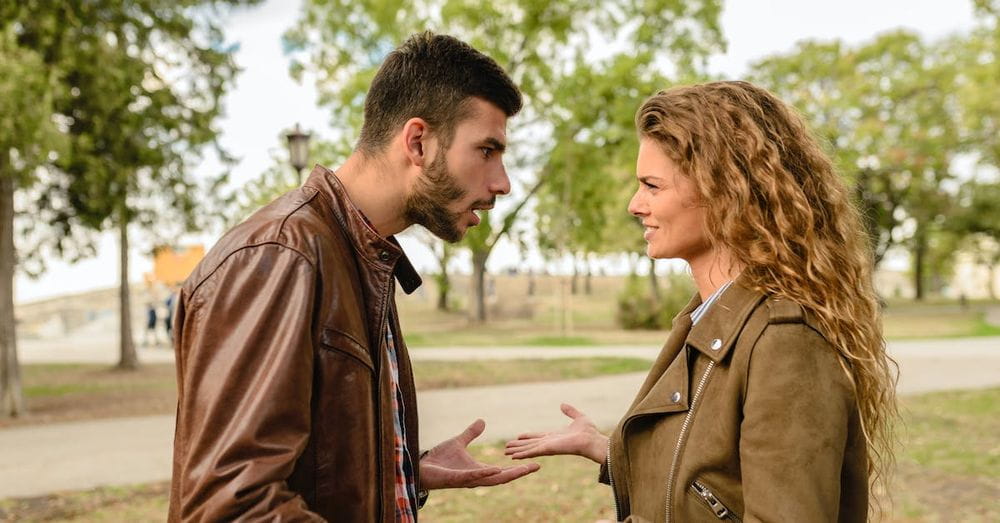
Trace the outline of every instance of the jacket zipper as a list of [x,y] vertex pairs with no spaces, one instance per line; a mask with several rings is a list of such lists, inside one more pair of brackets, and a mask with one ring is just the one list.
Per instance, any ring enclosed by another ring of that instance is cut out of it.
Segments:
[[665,514],[665,519],[666,523],[671,522],[671,493],[678,465],[678,460],[686,433],[708,378],[715,364],[715,361],[710,361],[704,373],[701,378],[691,402],[691,406],[684,419],[675,449],[667,482]]
[[609,436],[607,450],[607,463],[608,477],[611,489],[613,505],[616,518],[616,521],[621,521],[622,517],[620,511],[613,475],[611,463],[611,439]]
[[718,519],[723,520],[729,520],[738,522],[742,521],[737,516],[722,503],[708,487],[697,481],[694,481],[691,486],[698,495],[709,507]]
[[386,341],[386,329],[388,325],[386,313],[388,312],[384,306],[381,311],[381,317],[379,330],[377,334],[381,342],[376,345],[381,349],[374,359],[376,371],[375,404],[376,433],[379,450],[377,451],[378,459],[377,458],[378,482],[379,516],[378,521],[383,521],[385,518],[385,508],[382,503],[383,493],[383,480],[385,473],[381,449],[383,434],[381,395],[382,357],[387,352]]

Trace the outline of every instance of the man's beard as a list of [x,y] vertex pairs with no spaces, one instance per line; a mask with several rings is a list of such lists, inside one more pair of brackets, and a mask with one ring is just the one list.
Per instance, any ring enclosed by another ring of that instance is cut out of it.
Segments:
[[437,237],[452,243],[460,241],[464,233],[458,228],[458,223],[464,211],[455,213],[449,209],[449,205],[464,198],[467,192],[459,186],[454,177],[449,171],[443,150],[441,150],[429,166],[425,167],[412,195],[406,199],[404,216],[408,222],[421,225]]

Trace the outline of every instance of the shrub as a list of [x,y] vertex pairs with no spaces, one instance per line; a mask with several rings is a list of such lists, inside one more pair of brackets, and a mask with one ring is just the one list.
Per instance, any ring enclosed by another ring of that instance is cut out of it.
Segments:
[[625,287],[618,297],[617,306],[617,322],[623,328],[629,330],[670,328],[672,320],[688,303],[695,290],[693,282],[688,274],[671,274],[666,279],[666,286],[660,289],[660,296],[658,300],[654,298],[646,280],[632,274],[626,281]]

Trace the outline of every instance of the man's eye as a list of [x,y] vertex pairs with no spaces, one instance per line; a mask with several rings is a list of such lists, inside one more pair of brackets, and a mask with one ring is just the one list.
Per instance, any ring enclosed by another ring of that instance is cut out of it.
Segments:
[[487,147],[480,147],[480,149],[483,153],[483,157],[487,159],[490,158],[493,152],[493,148]]
[[649,182],[643,181],[640,183],[647,188],[652,189],[656,189],[657,187]]

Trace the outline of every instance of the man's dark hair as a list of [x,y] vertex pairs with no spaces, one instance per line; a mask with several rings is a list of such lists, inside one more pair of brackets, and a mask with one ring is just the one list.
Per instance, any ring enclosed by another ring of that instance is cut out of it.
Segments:
[[382,151],[393,135],[408,119],[416,117],[424,119],[447,148],[451,144],[457,124],[469,114],[469,97],[479,97],[495,105],[509,117],[519,112],[523,102],[519,91],[505,71],[492,59],[452,36],[435,34],[429,31],[415,34],[399,47],[390,53],[376,74],[367,95],[358,148],[362,153],[373,154]]

